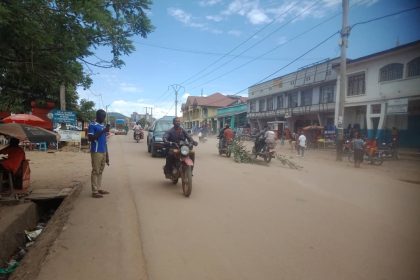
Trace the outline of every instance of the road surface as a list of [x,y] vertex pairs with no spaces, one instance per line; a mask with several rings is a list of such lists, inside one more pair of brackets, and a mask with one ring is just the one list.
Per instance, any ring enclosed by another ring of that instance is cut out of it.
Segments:
[[[149,279],[156,280],[191,279],[266,279],[342,279],[416,279],[420,274],[420,185],[402,181],[406,168],[391,167],[396,163],[385,162],[381,167],[363,165],[361,169],[355,169],[347,162],[337,163],[325,152],[307,151],[304,158],[294,158],[304,169],[294,170],[281,166],[280,161],[274,160],[269,164],[240,164],[217,154],[215,138],[196,148],[196,161],[191,198],[185,198],[182,194],[180,183],[176,186],[163,177],[164,158],[151,158],[145,143],[135,143],[130,136],[114,136],[110,142],[111,166],[105,170],[104,179],[112,195],[98,200],[82,196],[87,210],[93,203],[104,210],[96,213],[102,224],[99,234],[106,234],[110,244],[98,245],[100,255],[95,262],[86,256],[93,253],[83,249],[83,241],[68,250],[80,250],[80,256],[91,262],[76,273],[65,270],[66,265],[71,267],[71,259],[67,258],[61,268],[66,276],[73,275],[85,280],[94,275],[102,279],[114,279],[119,270],[121,279],[140,279],[141,272],[135,267],[138,259],[145,258]],[[60,265],[50,261],[42,271],[39,279],[48,279],[54,269],[60,269]],[[120,209],[117,214],[105,210],[105,202]],[[100,275],[93,273],[94,267],[103,264],[104,271]],[[75,233],[69,229],[60,239],[71,238]],[[86,242],[95,242],[92,236]],[[70,222],[76,223],[75,218],[71,218]],[[107,256],[110,252],[117,257]]]

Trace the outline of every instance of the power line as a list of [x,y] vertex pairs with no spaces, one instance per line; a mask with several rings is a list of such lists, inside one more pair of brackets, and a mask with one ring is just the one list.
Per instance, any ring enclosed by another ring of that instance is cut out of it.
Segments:
[[[298,57],[283,67],[261,80],[253,84],[252,86],[256,85],[262,82],[271,77],[298,60],[321,45],[323,44],[330,39],[335,35],[339,33],[339,31],[337,31],[326,39],[321,42],[311,49]],[[420,5],[416,7],[405,9],[400,11],[385,15],[368,20],[356,23],[351,26],[353,28],[358,25],[361,25],[369,23],[389,17],[408,12],[418,9],[420,9]],[[238,95],[242,92],[248,89],[249,87],[246,88],[232,95]],[[309,32],[309,29],[293,38],[294,39],[295,39],[300,36],[307,32]],[[231,72],[232,72],[237,69],[235,68],[229,72],[223,74],[223,76],[230,73]],[[311,30],[321,24],[326,23],[324,22],[321,23],[311,28]],[[331,20],[332,18],[337,16],[338,15],[334,15],[334,16],[325,21]],[[236,68],[241,68],[245,65],[240,66]],[[194,88],[201,87],[203,84],[196,87]],[[218,78],[222,77],[222,75],[221,75],[216,78]],[[216,79],[206,82],[208,83]],[[270,51],[264,54],[264,55],[270,52],[272,51]]]
[[207,81],[204,83],[192,88],[192,90],[203,86],[213,81],[226,76],[227,75],[247,65],[268,54],[273,52],[283,46],[290,43],[295,40],[299,38],[325,23],[331,20],[341,14],[341,12],[340,12],[312,27],[292,38],[286,42],[275,47],[255,58],[236,67],[212,79]]
[[358,25],[361,25],[373,22],[379,20],[389,17],[390,17],[404,13],[412,11],[418,9],[420,9],[420,6],[415,7],[406,9],[393,13],[378,17],[365,21],[359,22],[352,25],[351,24],[351,28],[353,28]]
[[[336,31],[325,39],[301,55],[294,59],[290,62],[284,66],[255,83],[251,86],[254,86],[264,81],[273,76],[279,72],[292,64],[307,54],[311,52],[329,40],[336,35],[340,33],[339,31]],[[244,91],[248,89],[249,87],[246,88],[234,94],[235,95],[237,95]]]
[[[258,34],[267,28],[275,22],[277,21],[274,18],[273,20],[264,26],[260,29],[255,32],[245,40],[236,46],[228,52],[205,67],[204,68],[181,83],[182,84],[184,84],[193,78],[207,70],[209,68],[217,63],[237,49],[249,41],[253,38]],[[284,13],[283,14],[287,13],[292,7],[292,6]]]
[[[164,49],[170,51],[174,51],[178,52],[195,54],[204,55],[220,56],[224,55],[224,53],[220,53],[207,51],[203,51],[188,49],[177,48],[164,46],[161,45],[151,44],[136,42],[137,44],[149,47],[156,48]],[[249,59],[253,59],[256,57],[250,56],[244,56],[238,55],[231,54],[227,55],[227,56],[231,57]],[[284,60],[287,58],[264,58],[264,60]]]
[[[241,55],[258,45],[264,41],[275,33],[282,29],[286,26],[294,21],[298,18],[304,13],[311,9],[320,2],[323,0],[319,0],[315,2],[312,5],[307,7],[294,17],[277,28],[268,34],[260,40],[253,44],[249,47],[240,53],[238,54]],[[199,80],[220,69],[224,66],[236,59],[236,57],[234,57],[216,68],[200,76],[192,81],[189,82],[185,85],[191,84],[198,80]],[[290,9],[289,7],[289,11],[292,7],[292,5]]]

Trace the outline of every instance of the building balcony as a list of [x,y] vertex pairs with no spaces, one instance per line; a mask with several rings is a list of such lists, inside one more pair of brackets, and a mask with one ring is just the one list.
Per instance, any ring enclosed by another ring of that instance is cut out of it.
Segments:
[[286,115],[290,116],[295,115],[315,114],[320,113],[334,112],[335,108],[335,103],[323,103],[321,104],[317,104],[305,106],[301,106],[292,108],[283,108],[271,111],[256,112],[252,112],[248,113],[248,118],[256,118],[279,117],[283,117]]

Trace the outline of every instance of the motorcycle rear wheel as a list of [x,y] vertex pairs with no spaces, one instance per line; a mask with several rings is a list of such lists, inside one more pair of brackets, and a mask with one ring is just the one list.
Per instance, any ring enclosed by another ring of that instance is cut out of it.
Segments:
[[177,179],[172,179],[172,183],[175,185],[178,183],[179,177],[175,178]]
[[268,163],[270,162],[272,157],[271,158],[271,154],[268,153],[264,155],[264,160],[267,164]]
[[182,187],[184,195],[184,196],[189,197],[191,193],[192,189],[192,173],[191,166],[183,166],[182,175]]

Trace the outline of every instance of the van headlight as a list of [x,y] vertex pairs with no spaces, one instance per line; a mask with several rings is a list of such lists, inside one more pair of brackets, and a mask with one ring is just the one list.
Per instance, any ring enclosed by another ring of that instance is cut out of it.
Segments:
[[155,141],[160,142],[164,141],[163,140],[163,138],[161,137],[155,137]]
[[187,146],[182,146],[181,149],[181,153],[183,156],[187,156],[189,153],[189,147]]

